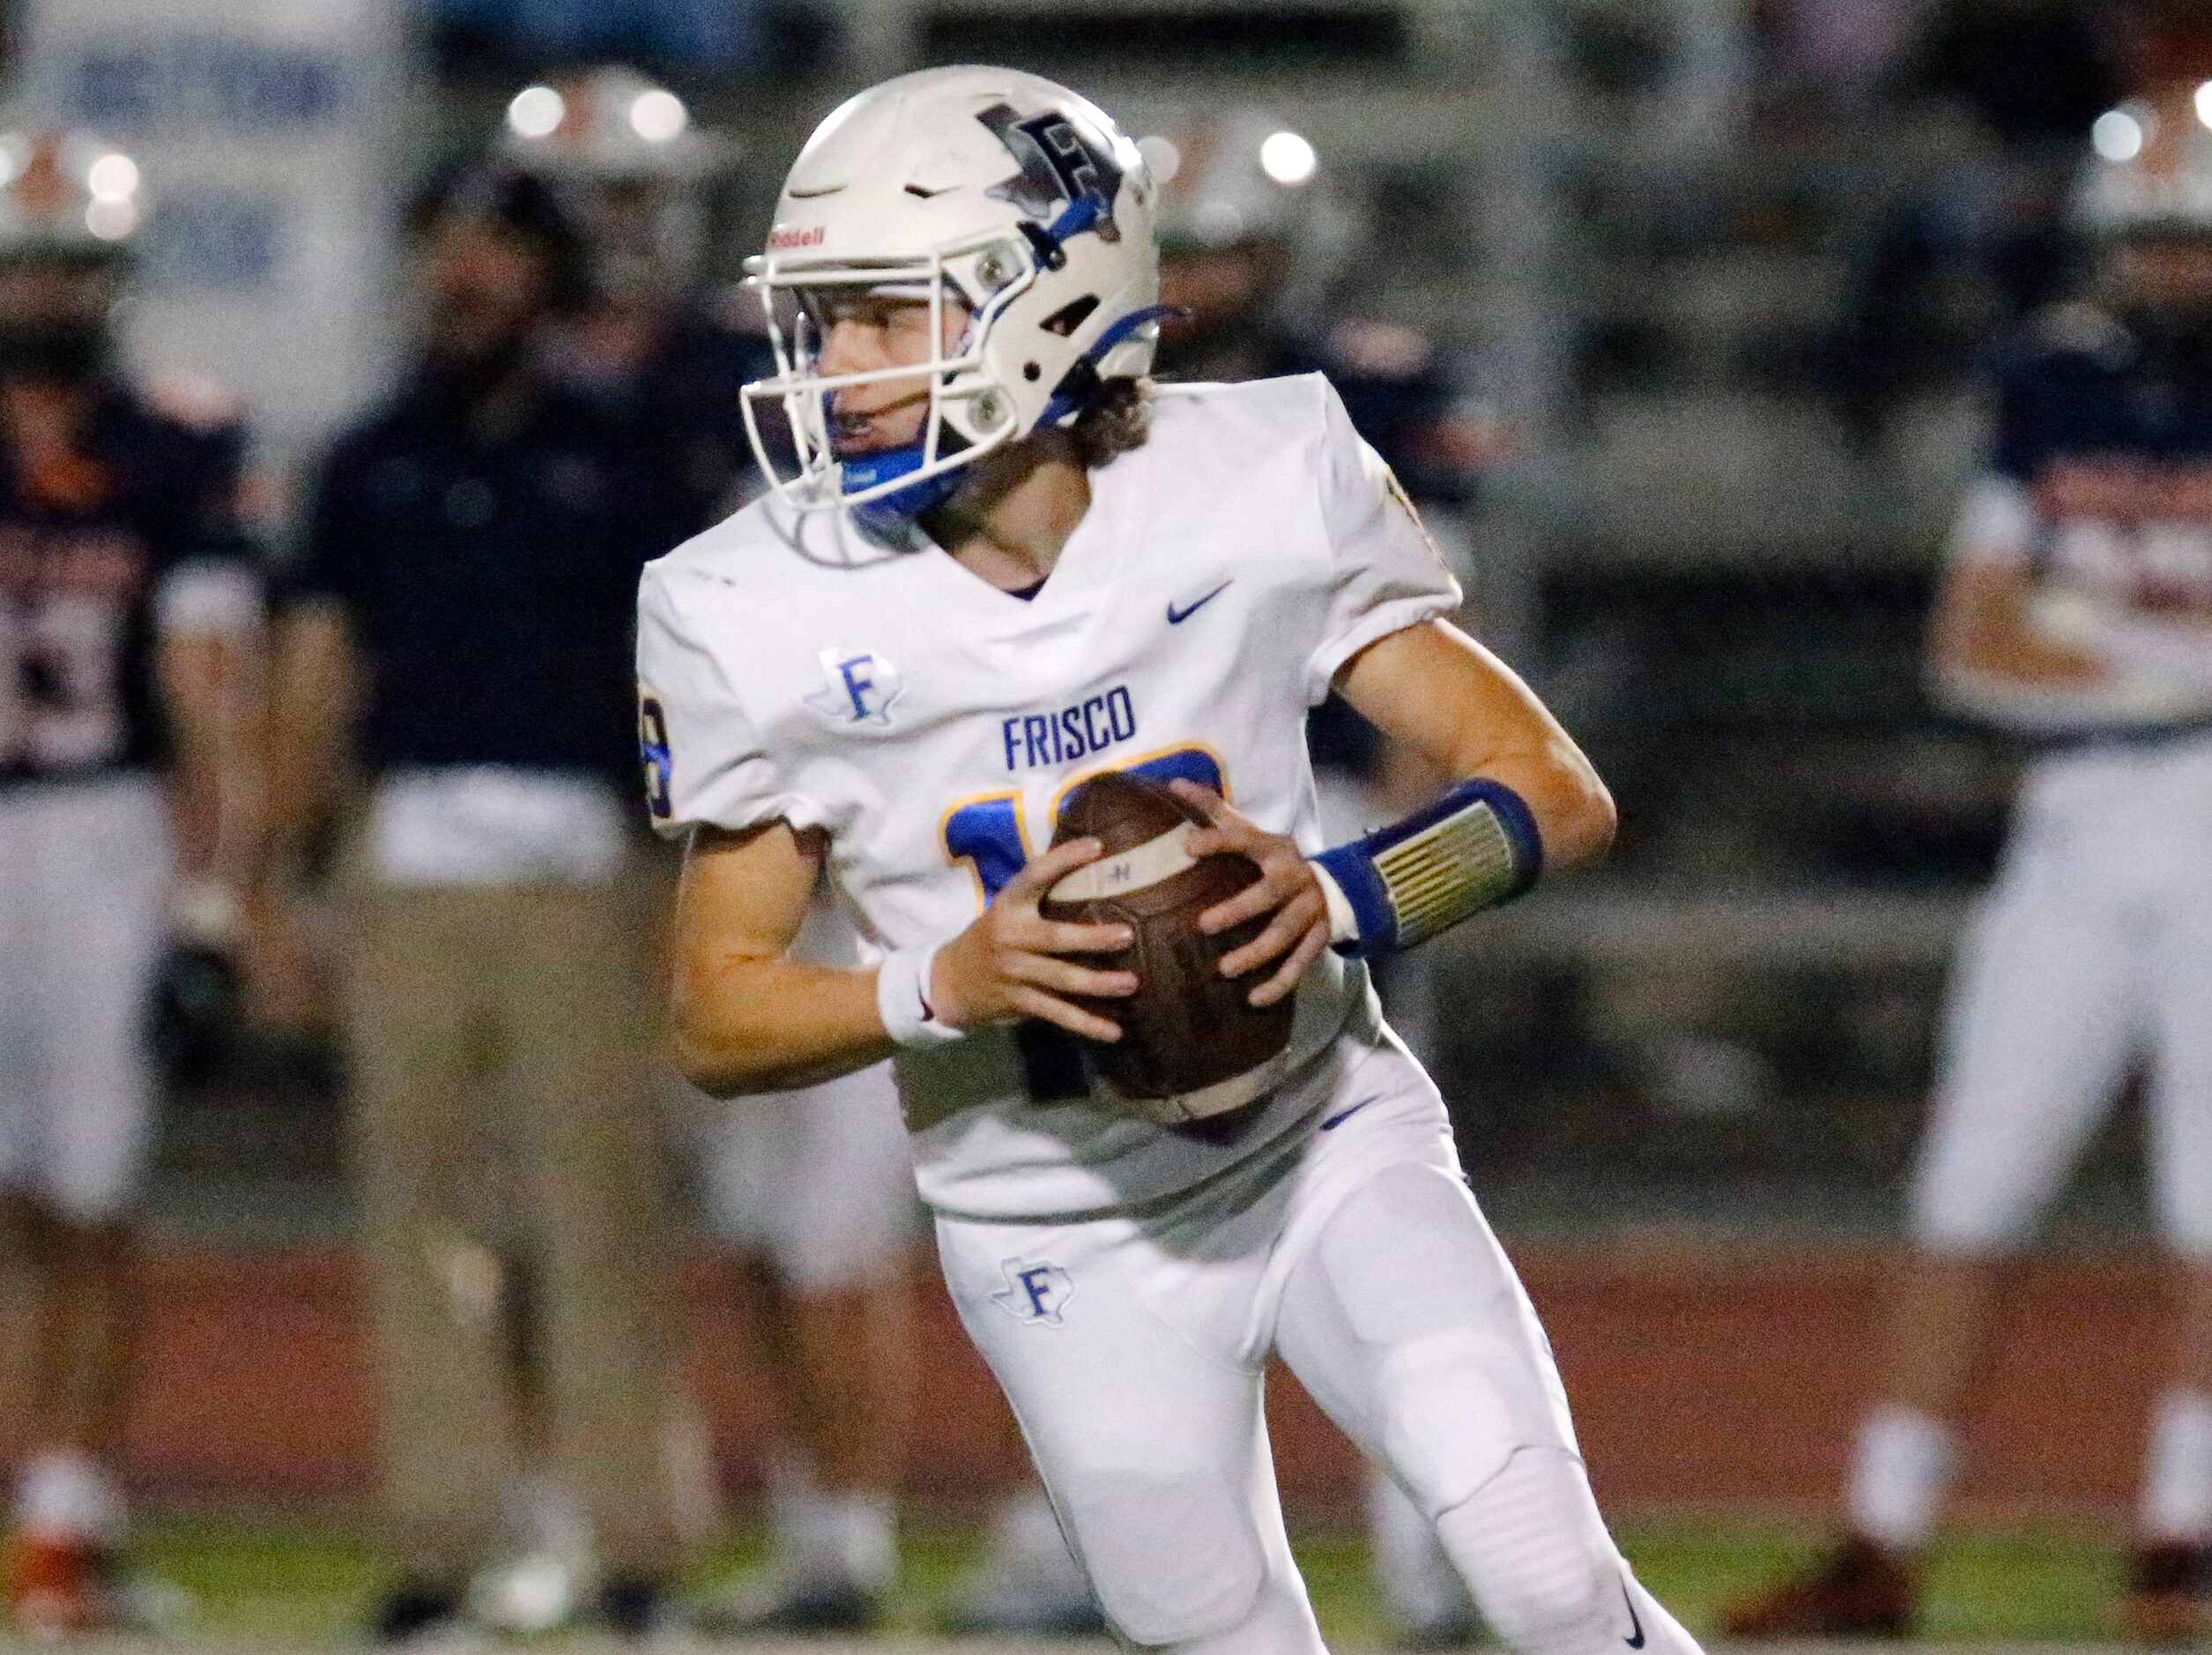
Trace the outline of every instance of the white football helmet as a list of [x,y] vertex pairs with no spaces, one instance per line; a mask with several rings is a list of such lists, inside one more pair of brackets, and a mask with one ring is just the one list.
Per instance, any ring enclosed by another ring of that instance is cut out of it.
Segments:
[[509,100],[496,152],[553,189],[592,244],[596,276],[603,290],[616,294],[687,284],[697,274],[705,235],[708,188],[715,174],[735,160],[739,146],[727,135],[698,126],[679,95],[634,69],[614,64],[524,87]]
[[41,256],[89,263],[118,259],[133,252],[145,214],[145,201],[138,166],[127,153],[92,135],[79,131],[0,130],[0,260]]
[[[1098,108],[1058,84],[1019,71],[961,66],[909,73],[849,100],[816,129],[787,178],[765,254],[747,262],[748,280],[768,313],[780,372],[744,390],[745,418],[756,455],[780,496],[800,510],[849,506],[864,530],[896,544],[908,537],[913,518],[951,493],[961,469],[1038,429],[1077,418],[1102,380],[1143,375],[1152,362],[1159,313],[1154,182],[1137,147]],[[929,300],[934,338],[943,341],[946,301],[963,303],[971,319],[963,337],[917,366],[826,375],[818,371],[821,338],[810,300],[825,289],[881,292]],[[845,386],[927,378],[930,408],[915,444],[839,458],[829,436],[828,398]],[[757,407],[780,403],[791,427],[797,470],[762,441]]]
[[2104,241],[2141,235],[2174,234],[2212,237],[2212,81],[2193,87],[2180,84],[2157,95],[2133,100],[2100,116],[2092,130],[2093,153],[2076,189],[2072,214],[2076,228],[2091,239]]

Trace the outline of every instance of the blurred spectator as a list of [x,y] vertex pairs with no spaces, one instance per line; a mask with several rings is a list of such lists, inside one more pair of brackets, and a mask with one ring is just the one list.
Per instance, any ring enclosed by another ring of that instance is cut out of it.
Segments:
[[353,897],[347,1019],[353,1080],[353,1119],[382,1397],[387,1514],[400,1577],[376,1611],[375,1631],[398,1640],[449,1629],[462,1618],[465,1584],[495,1544],[502,1500],[535,1463],[578,1495],[603,1571],[585,1612],[621,1631],[642,1631],[657,1616],[674,1543],[661,1464],[665,1249],[649,1110],[632,1057],[639,1000],[625,874],[632,789],[628,622],[638,568],[676,538],[665,478],[635,427],[548,374],[538,348],[544,325],[588,293],[584,243],[541,184],[508,170],[467,173],[438,197],[425,222],[420,278],[426,315],[421,361],[397,398],[339,444],[322,471],[307,545],[282,612],[276,684],[279,876],[298,867],[318,819],[338,805],[343,764],[357,755],[371,783],[346,868]]
[[165,937],[188,940],[202,976],[225,980],[251,851],[250,713],[263,615],[259,571],[241,531],[240,429],[208,398],[150,400],[115,368],[111,315],[133,266],[142,205],[130,159],[87,137],[0,136],[9,182],[0,198],[0,1248],[32,1329],[25,1443],[5,1585],[21,1629],[50,1636],[128,1624],[146,1606],[116,1571],[124,1504],[110,1472],[129,1385],[133,1315],[131,1224],[151,1148],[154,1094],[142,1023]]

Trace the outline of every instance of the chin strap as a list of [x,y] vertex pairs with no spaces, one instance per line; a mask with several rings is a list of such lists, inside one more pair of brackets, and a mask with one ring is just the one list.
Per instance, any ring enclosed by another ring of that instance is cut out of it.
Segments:
[[[902,546],[908,543],[915,519],[946,501],[963,479],[955,467],[849,508],[852,519],[865,535],[882,545]],[[924,462],[924,444],[917,442],[857,456],[841,463],[842,487],[854,493],[918,471]]]

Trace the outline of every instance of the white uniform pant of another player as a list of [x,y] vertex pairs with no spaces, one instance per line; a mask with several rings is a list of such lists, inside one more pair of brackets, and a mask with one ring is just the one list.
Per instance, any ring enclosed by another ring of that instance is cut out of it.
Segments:
[[2109,1113],[2133,1065],[2146,1065],[2154,1191],[2161,1228],[2175,1251],[2212,1260],[2212,738],[2195,738],[2066,755],[2040,764],[2026,783],[2004,866],[1966,943],[1954,988],[1943,1077],[1912,1191],[1913,1236],[1928,1250],[1968,1256],[2016,1245],[2061,1187],[2088,1140]]
[[913,1230],[915,1204],[912,1162],[892,1072],[887,1063],[804,1090],[753,1096],[714,1110],[704,1135],[702,1177],[708,1220],[716,1236],[732,1246],[764,1255],[791,1289],[801,1295],[824,1295],[865,1288],[902,1273]]
[[1202,1655],[1295,1655],[1324,1649],[1283,1529],[1261,1404],[1261,1370],[1274,1351],[1363,1452],[1389,1469],[1436,1532],[1489,1623],[1510,1647],[1537,1655],[1595,1655],[1627,1645],[1678,1655],[1697,1646],[1639,1585],[1607,1534],[1588,1488],[1549,1349],[1521,1286],[1458,1172],[1438,1094],[1400,1048],[1345,1043],[1327,1060],[1344,1065],[1318,1131],[1147,1216],[1040,1225],[939,1219],[939,1250],[956,1308],[1007,1393],[1070,1538],[1116,1629],[1132,1645]]
[[164,940],[171,857],[161,796],[150,779],[128,776],[79,783],[44,783],[0,789],[0,1188],[37,1199],[70,1221],[90,1224],[117,1217],[138,1193],[149,1150],[154,1089],[144,1039],[144,1016],[152,971]]

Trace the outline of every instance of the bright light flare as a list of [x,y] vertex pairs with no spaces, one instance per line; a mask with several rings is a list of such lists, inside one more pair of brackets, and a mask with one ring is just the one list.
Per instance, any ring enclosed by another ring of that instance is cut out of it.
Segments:
[[2131,161],[2140,155],[2145,145],[2146,136],[2142,123],[2135,115],[2126,110],[2115,109],[2100,115],[2092,127],[2091,138],[2096,152],[2106,161],[2117,164]]
[[522,137],[532,139],[546,137],[559,129],[567,114],[566,100],[555,88],[543,84],[528,86],[516,93],[508,105],[506,119],[511,130]]
[[1300,186],[1310,181],[1318,170],[1318,160],[1315,147],[1301,135],[1285,130],[1269,136],[1260,145],[1259,158],[1262,169],[1272,181],[1288,186]]
[[88,232],[97,239],[107,241],[119,241],[129,236],[137,226],[139,215],[136,204],[127,198],[93,199],[85,209],[85,220]]
[[689,124],[689,114],[680,98],[668,90],[657,88],[640,93],[631,104],[627,115],[632,130],[641,137],[654,144],[667,143],[680,135]]
[[119,152],[110,152],[100,156],[92,163],[86,175],[87,188],[95,200],[102,202],[125,202],[136,195],[141,182],[140,169],[130,157]]

